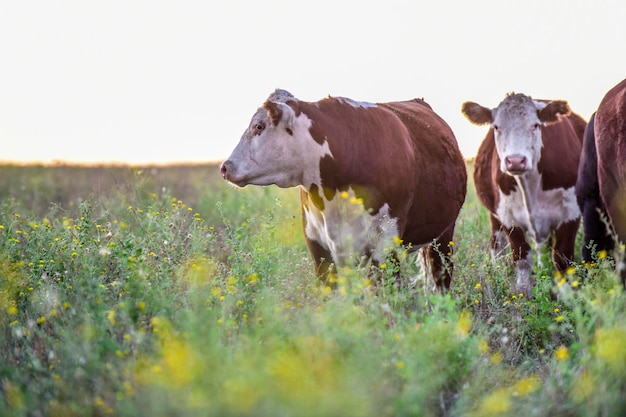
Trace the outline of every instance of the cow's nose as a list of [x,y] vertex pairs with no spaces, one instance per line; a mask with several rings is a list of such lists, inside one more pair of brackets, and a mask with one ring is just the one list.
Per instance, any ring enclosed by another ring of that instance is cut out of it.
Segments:
[[232,165],[232,162],[229,160],[225,161],[221,164],[221,166],[220,171],[223,178],[226,179],[228,172]]
[[508,171],[513,172],[521,172],[526,170],[527,162],[526,157],[522,155],[510,155],[505,158],[505,163]]

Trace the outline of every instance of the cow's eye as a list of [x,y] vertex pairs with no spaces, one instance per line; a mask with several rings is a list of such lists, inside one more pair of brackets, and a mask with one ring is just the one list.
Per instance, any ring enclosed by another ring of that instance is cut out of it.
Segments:
[[259,122],[260,123],[255,123],[252,128],[253,134],[256,135],[260,135],[263,130],[264,130],[265,126],[264,124]]
[[497,125],[493,125],[493,129],[496,131],[500,130],[499,129],[499,126]]
[[538,129],[538,127],[539,129],[541,125],[539,123],[535,123],[532,128],[532,131],[534,131]]

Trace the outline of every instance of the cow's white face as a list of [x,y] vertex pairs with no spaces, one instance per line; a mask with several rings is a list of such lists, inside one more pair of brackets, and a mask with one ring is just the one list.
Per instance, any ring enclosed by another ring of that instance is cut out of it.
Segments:
[[541,155],[541,150],[543,146],[541,129],[542,123],[538,116],[538,110],[546,106],[542,103],[538,102],[524,96],[521,100],[516,96],[511,96],[492,111],[493,115],[492,126],[494,130],[495,143],[497,152],[500,159],[500,170],[511,175],[520,175],[530,171],[537,171],[537,165]]
[[249,184],[262,186],[274,184],[283,188],[301,185],[309,186],[320,181],[319,162],[322,157],[330,154],[327,142],[320,144],[314,140],[309,131],[312,122],[304,113],[296,114],[293,108],[284,102],[284,97],[280,97],[275,101],[271,101],[272,95],[265,105],[256,112],[238,144],[228,159],[222,164],[221,171],[224,178],[235,185],[243,187]]
[[568,115],[570,111],[567,102],[559,100],[549,101],[536,101],[523,94],[509,94],[496,108],[490,109],[473,102],[465,102],[462,107],[463,114],[473,123],[480,125],[490,124],[493,129],[496,148],[500,161],[500,170],[511,175],[523,175],[529,172],[537,172],[543,144],[542,139],[542,125],[559,121],[559,115]]

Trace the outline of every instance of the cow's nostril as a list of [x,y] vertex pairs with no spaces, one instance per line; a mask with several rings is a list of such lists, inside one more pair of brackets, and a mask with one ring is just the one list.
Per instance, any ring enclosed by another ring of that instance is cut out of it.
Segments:
[[227,164],[228,166],[230,161],[224,161],[226,162],[222,163],[221,168],[220,167],[221,174],[223,178],[227,178],[226,177],[228,171],[228,169]]

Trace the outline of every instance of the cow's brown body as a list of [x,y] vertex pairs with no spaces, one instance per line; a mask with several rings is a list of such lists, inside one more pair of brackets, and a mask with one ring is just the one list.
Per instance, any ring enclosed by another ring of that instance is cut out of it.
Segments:
[[[589,141],[595,140],[595,148],[597,156],[590,152],[581,162],[581,174],[577,187],[579,203],[590,207],[588,220],[586,215],[585,220],[588,224],[585,228],[584,247],[590,247],[595,244],[601,245],[595,249],[612,249],[613,244],[604,223],[599,217],[605,209],[612,230],[619,241],[626,242],[626,80],[623,80],[606,93],[598,107],[593,126],[593,135],[589,135]],[[626,269],[623,258],[619,265],[622,281],[626,284]],[[597,183],[597,195],[593,187]],[[594,164],[598,170],[593,170]]]
[[[532,293],[532,281],[530,277],[532,265],[532,242],[539,248],[553,236],[552,258],[558,270],[565,270],[573,258],[575,239],[580,219],[580,212],[576,202],[574,189],[583,134],[586,123],[581,117],[571,112],[565,101],[537,101],[520,94],[510,94],[496,109],[489,109],[470,102],[464,104],[462,111],[474,123],[491,125],[477,153],[473,173],[476,190],[481,203],[489,210],[492,232],[490,245],[494,257],[500,255],[508,241],[516,271],[516,290],[528,296]],[[498,147],[496,133],[503,137]]]
[[340,266],[371,258],[376,262],[382,262],[399,240],[415,249],[424,246],[435,282],[442,287],[450,286],[450,268],[444,268],[439,254],[450,254],[455,223],[466,194],[466,168],[454,136],[448,125],[422,100],[374,104],[330,97],[317,102],[300,101],[287,92],[277,89],[256,113],[237,147],[221,167],[224,178],[239,186],[275,184],[282,187],[297,186],[301,188],[303,224],[307,243],[319,274],[324,279],[333,264]]

